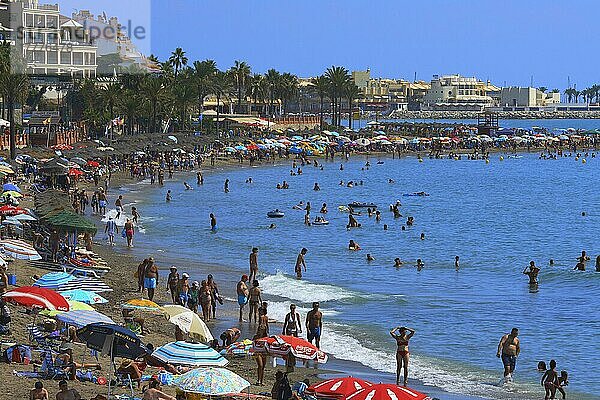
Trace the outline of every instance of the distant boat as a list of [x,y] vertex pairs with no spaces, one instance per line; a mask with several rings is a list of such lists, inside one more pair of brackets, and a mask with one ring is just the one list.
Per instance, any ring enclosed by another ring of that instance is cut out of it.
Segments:
[[270,218],[283,218],[285,214],[281,211],[277,209],[267,213],[267,217]]

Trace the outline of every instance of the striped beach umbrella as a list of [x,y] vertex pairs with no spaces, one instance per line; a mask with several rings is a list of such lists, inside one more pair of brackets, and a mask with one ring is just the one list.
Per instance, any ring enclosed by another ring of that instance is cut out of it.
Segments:
[[219,396],[234,393],[238,393],[249,387],[250,383],[238,375],[233,372],[223,368],[199,368],[190,371],[174,379],[174,384],[178,386],[182,391],[190,393],[197,393],[209,396]]
[[76,278],[64,284],[57,288],[58,291],[81,290],[92,291],[96,293],[109,292],[114,290],[100,279],[92,277],[76,277]]
[[0,241],[0,247],[1,251],[15,259],[32,260],[41,260],[42,258],[32,245],[22,241],[18,240],[8,239]]
[[60,290],[60,294],[68,300],[76,301],[88,304],[101,304],[106,303],[109,301],[103,297],[92,291],[83,290],[79,289],[73,289],[75,290],[61,291]]
[[67,325],[71,325],[80,328],[90,324],[97,323],[101,323],[114,324],[115,322],[109,317],[105,315],[94,310],[75,310],[58,314],[56,317],[57,320],[61,321]]
[[181,365],[197,367],[202,366],[208,367],[209,366],[222,367],[228,365],[228,360],[216,351],[208,346],[200,343],[194,343],[182,341],[177,341],[166,344],[156,349],[151,355],[164,362],[176,365]]
[[53,273],[48,273],[36,280],[33,286],[41,287],[51,289],[56,289],[75,279],[75,276],[72,275],[65,272],[51,272]]

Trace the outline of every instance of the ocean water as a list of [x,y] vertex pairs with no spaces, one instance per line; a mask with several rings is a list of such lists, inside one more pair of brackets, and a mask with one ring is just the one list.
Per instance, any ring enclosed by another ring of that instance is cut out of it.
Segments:
[[[193,279],[205,277],[207,271],[192,267],[195,261],[223,265],[246,272],[249,252],[255,246],[260,248],[261,287],[270,301],[269,316],[282,320],[291,302],[298,304],[303,317],[313,301],[320,301],[325,316],[322,348],[339,359],[358,362],[379,372],[395,372],[395,343],[388,333],[394,326],[405,325],[417,330],[411,342],[411,376],[448,391],[494,399],[539,398],[542,392],[536,367],[539,360],[557,359],[558,368],[569,371],[571,399],[599,398],[600,384],[593,367],[600,362],[600,301],[600,273],[594,273],[594,259],[599,253],[600,158],[588,157],[585,164],[573,157],[556,160],[541,160],[534,154],[502,161],[495,154],[489,165],[482,161],[429,160],[419,163],[416,158],[370,160],[372,166],[366,171],[364,157],[353,157],[340,171],[340,161],[325,163],[323,171],[310,165],[303,167],[304,174],[290,177],[291,161],[268,167],[244,168],[205,173],[205,186],[196,186],[193,174],[178,177],[159,189],[145,184],[128,186],[124,199],[135,203],[142,215],[142,232],[136,238],[136,251],[187,263]],[[498,387],[503,367],[495,355],[499,338],[513,327],[519,327],[523,352],[518,360],[514,384]],[[347,230],[348,215],[337,208],[352,201],[375,202],[383,213],[381,223],[365,215],[356,217],[363,227]],[[304,212],[291,209],[300,201],[311,201],[313,220],[322,203],[327,203],[329,226],[303,226]],[[541,267],[539,290],[531,293],[522,271],[532,259]],[[308,270],[301,281],[295,279],[293,269],[296,256],[303,246],[309,249],[306,259]],[[586,272],[572,271],[582,249],[592,257]],[[394,219],[388,205],[400,199],[403,218]],[[283,219],[268,219],[265,214],[276,207],[286,212]],[[363,181],[363,185],[350,188],[339,186],[339,180]],[[209,213],[217,215],[218,232],[210,232]],[[427,191],[430,197],[403,197],[404,192]],[[346,249],[351,238],[363,248],[355,253]],[[276,190],[276,183],[285,180],[290,183],[290,190]],[[402,232],[401,227],[410,214],[416,223]],[[400,269],[393,268],[394,257],[400,257],[406,264]],[[414,265],[416,258],[424,260],[425,268],[418,272]],[[164,199],[168,188],[174,193],[172,203],[166,204]],[[460,272],[454,270],[454,255],[460,255]],[[230,194],[223,193],[224,179],[230,179]],[[193,185],[195,190],[184,191],[183,180]],[[367,252],[376,257],[374,262],[366,263]],[[555,267],[547,266],[550,258],[555,259]],[[317,181],[322,191],[311,190]],[[267,229],[270,223],[276,223],[277,229]],[[249,176],[253,184],[244,183]]]

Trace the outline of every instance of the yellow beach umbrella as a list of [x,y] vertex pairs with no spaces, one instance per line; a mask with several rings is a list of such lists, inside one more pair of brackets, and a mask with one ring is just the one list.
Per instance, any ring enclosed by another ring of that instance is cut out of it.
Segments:
[[0,165],[0,172],[4,172],[8,174],[14,174],[14,170],[13,169],[9,167],[4,165]]
[[152,311],[161,309],[161,307],[156,303],[150,300],[146,299],[133,299],[128,301],[122,306],[123,308],[138,309],[147,310]]
[[10,197],[19,198],[24,196],[20,193],[16,191],[6,191],[2,193],[3,196],[8,195],[12,196]]
[[[78,301],[73,301],[67,300],[67,301],[69,305],[69,309],[70,311],[81,310],[87,310],[91,311],[95,310],[92,306]],[[43,315],[49,317],[53,317],[60,313],[62,313],[62,311],[52,310],[42,310],[44,311],[40,311],[40,315]]]

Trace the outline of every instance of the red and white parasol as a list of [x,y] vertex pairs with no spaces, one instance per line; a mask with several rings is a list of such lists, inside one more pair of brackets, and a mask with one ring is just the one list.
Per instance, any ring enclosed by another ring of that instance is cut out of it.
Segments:
[[323,398],[338,399],[347,397],[355,393],[360,390],[373,386],[373,383],[354,377],[349,376],[347,377],[329,379],[313,385],[306,389],[306,392],[315,396],[318,398]]
[[353,394],[345,398],[345,400],[430,400],[429,396],[412,389],[391,384],[383,384],[379,383],[360,390]]
[[44,288],[31,286],[27,286],[14,289],[6,293],[2,296],[6,301],[29,308],[35,308],[46,309],[52,311],[69,311],[69,304],[63,296],[52,290]]
[[309,342],[303,339],[291,336],[280,335],[255,340],[252,351],[256,353],[267,353],[274,356],[279,356],[283,357],[291,353],[298,359],[311,360],[315,360],[319,363],[327,363],[328,355]]

